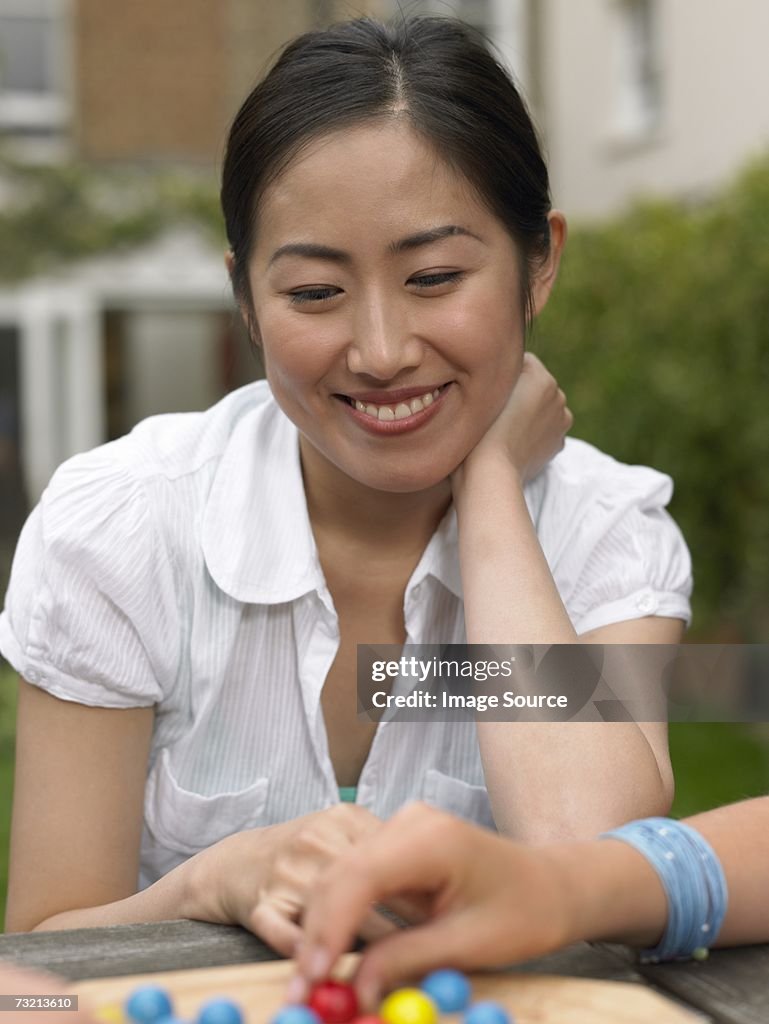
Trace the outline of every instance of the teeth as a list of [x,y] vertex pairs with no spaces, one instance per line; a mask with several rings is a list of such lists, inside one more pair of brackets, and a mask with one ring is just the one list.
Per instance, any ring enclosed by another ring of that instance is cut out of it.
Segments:
[[436,388],[433,392],[428,392],[421,396],[398,404],[394,406],[367,404],[359,400],[353,401],[356,410],[384,422],[390,422],[404,419],[421,411],[428,407],[439,397],[440,389]]

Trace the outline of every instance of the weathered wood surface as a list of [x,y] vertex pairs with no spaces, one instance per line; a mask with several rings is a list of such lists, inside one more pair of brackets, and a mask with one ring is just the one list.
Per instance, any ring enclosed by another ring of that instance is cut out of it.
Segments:
[[50,970],[72,980],[201,967],[220,966],[281,958],[251,934],[243,929],[190,921],[152,923],[65,931],[51,931],[26,934],[9,934],[0,936],[0,958]]
[[738,949],[712,951],[708,960],[700,964],[665,964],[638,968],[646,980],[660,991],[674,995],[684,1004],[705,1012],[720,1024],[767,1024],[769,1020],[769,945]]
[[[226,965],[279,959],[269,948],[243,929],[186,921],[64,931],[0,935],[0,958],[50,970],[72,980]],[[769,945],[744,949],[714,951],[707,962],[648,966],[638,966],[631,951],[615,946],[581,944],[512,969],[534,970],[542,973],[631,982],[647,985],[722,1024],[769,1024]]]
[[[244,963],[282,958],[244,929],[187,921],[168,922],[73,930],[0,935],[0,958],[50,970],[72,980]],[[583,943],[514,969],[535,969],[552,974],[638,982],[643,981],[629,961],[624,961],[604,948]]]

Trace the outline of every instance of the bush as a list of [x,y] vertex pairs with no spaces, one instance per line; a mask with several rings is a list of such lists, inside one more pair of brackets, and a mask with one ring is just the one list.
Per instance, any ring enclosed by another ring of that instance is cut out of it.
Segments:
[[563,385],[576,418],[574,433],[626,462],[649,464],[670,474],[677,485],[671,509],[691,547],[695,573],[693,637],[751,642],[765,639],[769,620],[769,239],[769,158],[750,167],[737,182],[707,206],[689,209],[668,203],[645,204],[609,224],[572,230],[556,293],[537,324],[533,346]]

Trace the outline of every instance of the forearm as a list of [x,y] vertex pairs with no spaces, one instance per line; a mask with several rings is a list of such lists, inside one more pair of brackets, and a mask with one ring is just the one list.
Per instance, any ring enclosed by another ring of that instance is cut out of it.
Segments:
[[72,929],[182,919],[211,920],[205,914],[205,908],[197,893],[197,880],[199,872],[193,858],[173,870],[146,889],[125,898],[104,905],[74,909],[52,915],[36,925],[32,931]]
[[662,777],[656,757],[641,729],[633,723],[563,722],[559,723],[479,722],[477,728],[484,773],[497,827],[505,836],[527,842],[547,842],[569,839],[590,839],[633,818],[669,813],[673,793],[668,780]]
[[[202,851],[169,872],[148,888],[123,899],[97,906],[79,908],[51,915],[34,926],[33,930],[54,930],[186,919],[223,924],[241,924],[243,894],[240,887],[259,882],[269,847],[268,828],[235,834]],[[248,878],[242,868],[244,850],[253,868]]]
[[697,829],[713,847],[723,866],[729,894],[728,910],[717,944],[728,945],[769,941],[769,797],[761,797],[720,808],[686,819],[686,823]]
[[[507,835],[530,842],[563,838],[587,838],[631,818],[668,812],[672,793],[668,780],[662,777],[657,759],[642,730],[634,723],[570,722],[478,722],[478,732],[482,761],[497,826]],[[541,549],[515,471],[504,458],[467,471],[455,483],[467,637],[470,643],[574,644],[578,641]]]
[[497,456],[463,470],[454,480],[454,500],[458,518],[460,563],[464,596],[466,632],[468,643],[504,644],[575,643],[577,637],[558,592],[529,515],[520,481],[513,467],[503,456]]
[[[547,848],[547,855],[566,892],[572,896],[573,939],[580,939],[623,942],[633,946],[650,947],[657,943],[667,923],[667,901],[659,878],[644,856],[623,841],[607,839],[584,843],[558,844]],[[684,820],[708,840],[722,864],[728,888],[727,914],[715,945],[723,946],[769,941],[769,798],[762,797],[710,811]]]

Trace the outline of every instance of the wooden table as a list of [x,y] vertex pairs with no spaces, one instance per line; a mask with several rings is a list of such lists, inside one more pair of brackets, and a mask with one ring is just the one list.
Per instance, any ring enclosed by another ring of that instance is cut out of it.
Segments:
[[[0,935],[0,959],[51,970],[71,980],[236,964],[277,959],[276,955],[255,937],[240,929],[187,921],[26,934]],[[511,970],[529,969],[544,973],[629,982],[648,986],[703,1014],[703,1019],[726,1024],[767,1024],[769,1020],[769,945],[713,952],[707,962],[650,966],[638,966],[629,950],[617,946],[582,944]]]

